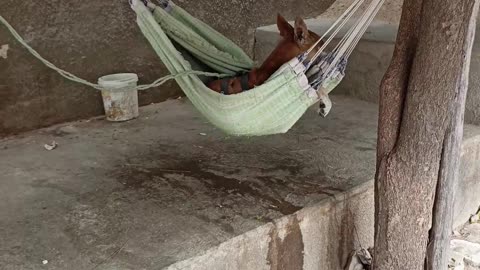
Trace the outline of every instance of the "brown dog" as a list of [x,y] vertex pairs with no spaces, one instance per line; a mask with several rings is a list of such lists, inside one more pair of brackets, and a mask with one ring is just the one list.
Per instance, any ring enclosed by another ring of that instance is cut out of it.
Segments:
[[[277,20],[277,26],[280,32],[281,39],[277,46],[260,67],[252,70],[242,76],[217,80],[210,82],[208,87],[217,92],[230,95],[239,93],[250,89],[263,83],[284,64],[299,55],[305,52],[321,38],[316,33],[309,31],[303,19],[297,17],[294,28],[278,13]],[[319,47],[324,44],[321,42],[312,53],[317,52]]]

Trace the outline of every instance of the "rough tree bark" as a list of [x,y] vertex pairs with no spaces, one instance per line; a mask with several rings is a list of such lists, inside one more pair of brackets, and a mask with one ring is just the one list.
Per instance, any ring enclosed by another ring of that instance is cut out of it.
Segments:
[[447,269],[449,254],[447,253],[449,246],[453,223],[453,209],[455,194],[458,187],[458,178],[461,148],[461,141],[463,137],[465,103],[468,87],[468,82],[470,71],[470,62],[473,43],[475,35],[476,22],[479,5],[477,0],[476,3],[470,3],[473,7],[470,14],[466,14],[465,21],[467,27],[465,40],[462,51],[462,65],[458,75],[459,76],[456,87],[456,97],[453,106],[453,112],[451,116],[444,143],[444,146],[436,190],[433,213],[432,228],[430,232],[427,254],[426,270],[438,270]]
[[[396,46],[391,64],[382,82],[380,93],[379,127],[377,151],[377,165],[375,199],[376,215],[374,269],[385,270],[446,269],[448,240],[451,229],[451,209],[458,168],[459,151],[462,137],[464,105],[467,88],[469,66],[479,0],[405,0]],[[435,218],[429,245],[429,231],[432,226],[432,214],[436,192]],[[429,250],[427,259],[427,245]]]

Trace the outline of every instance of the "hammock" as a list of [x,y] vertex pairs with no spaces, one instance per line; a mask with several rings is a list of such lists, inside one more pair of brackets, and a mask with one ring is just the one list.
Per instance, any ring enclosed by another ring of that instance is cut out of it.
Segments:
[[[352,27],[331,52],[326,53],[325,48],[352,17],[365,0],[356,0],[321,38],[325,43],[309,62],[307,57],[318,44],[313,45],[310,50],[286,63],[263,84],[248,91],[233,95],[224,95],[211,90],[204,85],[205,78],[197,75],[181,76],[175,78],[178,84],[195,107],[213,124],[227,134],[242,136],[258,136],[285,133],[299,120],[309,107],[318,102],[320,103],[319,113],[326,117],[332,105],[328,95],[340,82],[345,75],[345,67],[349,56],[379,9],[384,0],[373,0]],[[132,0],[130,3],[137,16],[137,24],[171,74],[179,74],[194,70],[191,66],[202,67],[210,71],[233,75],[253,69],[253,61],[234,43],[201,21],[195,18],[171,1],[163,0],[159,6],[148,1]]]

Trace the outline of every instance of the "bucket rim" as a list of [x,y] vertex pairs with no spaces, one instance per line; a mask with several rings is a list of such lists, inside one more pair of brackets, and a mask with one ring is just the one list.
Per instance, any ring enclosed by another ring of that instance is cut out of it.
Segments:
[[135,83],[135,85],[138,81],[138,75],[134,73],[114,73],[116,74],[111,74],[103,76],[98,79],[98,84],[102,87],[107,88],[104,90],[111,90],[124,88],[126,87],[130,84]]

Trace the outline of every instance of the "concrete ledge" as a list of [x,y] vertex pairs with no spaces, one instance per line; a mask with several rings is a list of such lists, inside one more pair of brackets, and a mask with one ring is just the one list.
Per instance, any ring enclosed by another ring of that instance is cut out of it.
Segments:
[[368,247],[373,245],[374,210],[371,206],[373,205],[373,182],[368,182],[342,194],[338,194],[314,206],[303,209],[296,213],[277,220],[234,238],[216,247],[209,250],[202,255],[168,266],[165,270],[207,270],[276,269],[342,269],[350,252],[354,249],[361,246]]
[[[276,25],[268,25],[256,29],[255,36],[255,45],[254,50],[255,60],[260,63],[264,61],[279,41],[280,36]],[[374,20],[368,28],[361,41],[370,42],[377,42],[391,44],[395,43],[398,25],[387,21]],[[321,35],[326,32],[337,19],[334,15],[338,16],[339,11],[331,12],[327,12],[326,17],[322,17],[318,18],[305,20],[309,30]],[[343,38],[349,28],[353,26],[350,20],[341,31],[337,34],[335,42],[339,39]],[[294,25],[294,22],[290,20],[290,24]],[[391,52],[388,56],[389,59],[391,56]],[[389,62],[388,58],[387,65]]]
[[[376,20],[371,23],[363,37],[363,40],[373,41],[380,42],[386,42],[390,43],[395,42],[398,26],[398,24],[393,24],[389,22]],[[305,20],[309,30],[310,30],[321,35],[327,31],[336,20],[338,18],[326,18],[322,17],[318,18]],[[257,38],[260,38],[263,42],[263,35],[274,34],[273,36],[278,36],[278,30],[276,25],[270,25],[257,28]],[[354,20],[350,20],[342,29],[336,36],[337,39],[343,38],[347,31],[352,27]],[[292,20],[289,24],[295,24]]]
[[[273,264],[288,269],[318,269],[318,265],[325,265],[325,269],[339,269],[351,251],[360,245],[371,246],[373,239],[373,194],[372,183],[375,167],[377,108],[374,104],[335,95],[333,113],[324,120],[310,110],[288,134],[255,138],[227,138],[203,120],[187,101],[175,100],[142,108],[142,116],[138,119],[123,123],[109,123],[102,120],[67,124],[37,131],[0,141],[0,196],[4,203],[0,204],[1,265],[6,269],[38,269],[43,259],[49,260],[48,269],[90,269],[97,266],[103,269],[271,269]],[[480,176],[480,128],[467,125],[462,155],[462,180],[456,208],[457,224],[464,222],[480,203],[478,180]],[[43,145],[54,140],[60,145],[53,151],[44,150]]]
[[[373,246],[374,238],[374,181],[369,181],[344,193],[338,194],[315,205],[301,210],[294,214],[290,215],[234,238],[216,247],[209,250],[202,255],[169,266],[164,270],[215,270],[230,269],[234,270],[253,269],[343,269],[349,253],[356,248]],[[462,226],[471,215],[476,212],[480,203],[480,185],[478,180],[480,176],[480,137],[479,128],[470,126],[465,130],[466,134],[462,149],[461,182],[455,205],[455,213],[454,228]],[[281,252],[288,246],[288,253]],[[284,268],[276,268],[281,264]]]
[[[378,102],[378,91],[381,81],[393,54],[395,40],[398,27],[398,23],[394,22],[375,20],[367,31],[350,58],[345,77],[342,82],[332,93],[337,94],[350,96],[371,102]],[[465,122],[471,124],[480,125],[480,87],[480,39],[476,39],[473,48],[470,76],[469,90],[466,107]],[[278,33],[275,25],[271,25],[258,28],[256,33],[255,56],[256,63],[262,63],[278,42]],[[312,19],[307,21],[309,28],[319,34],[324,33],[330,26],[335,21],[335,17],[323,17],[322,18]],[[480,24],[477,24],[477,33],[480,33]],[[343,37],[345,31],[342,31],[338,37]],[[327,13],[337,15],[338,11]]]

